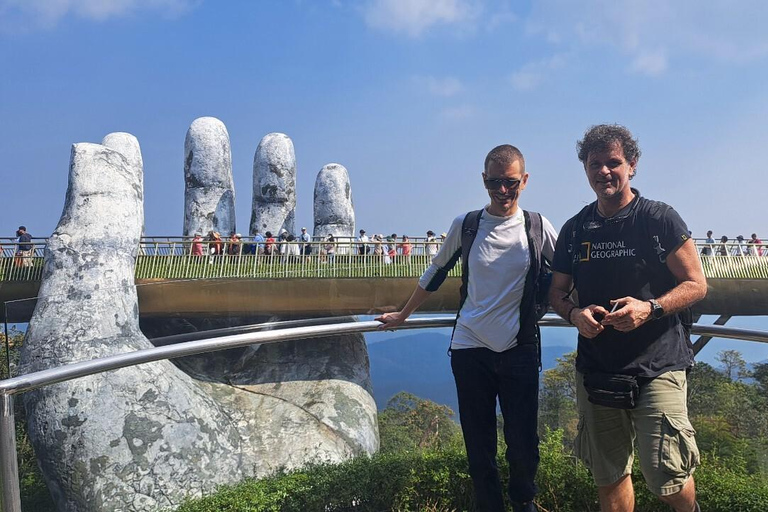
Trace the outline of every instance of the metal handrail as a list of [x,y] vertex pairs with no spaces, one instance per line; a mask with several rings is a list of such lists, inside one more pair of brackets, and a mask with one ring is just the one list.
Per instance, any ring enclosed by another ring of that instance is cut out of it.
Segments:
[[[41,387],[107,371],[145,363],[242,347],[255,344],[269,344],[298,339],[370,332],[376,331],[382,323],[375,321],[356,321],[332,324],[326,324],[324,320],[320,325],[287,328],[264,332],[250,332],[155,347],[69,364],[57,368],[47,369],[0,381],[0,394],[12,395],[30,391]],[[452,326],[456,316],[441,316],[437,317],[408,319],[399,329],[433,328]]]
[[[49,385],[103,372],[150,362],[247,346],[254,344],[266,344],[306,338],[370,332],[377,331],[381,324],[376,321],[358,321],[326,324],[327,319],[318,319],[323,325],[294,327],[264,332],[251,332],[156,347],[69,364],[61,367],[44,370],[0,381],[0,478],[2,482],[2,503],[4,512],[21,512],[18,466],[15,439],[14,395]],[[753,341],[768,343],[768,332],[708,325],[693,324],[692,334]],[[409,329],[449,327],[455,323],[455,316],[434,317],[409,319],[397,329]],[[569,323],[554,315],[547,315],[540,322],[540,326],[570,327]]]

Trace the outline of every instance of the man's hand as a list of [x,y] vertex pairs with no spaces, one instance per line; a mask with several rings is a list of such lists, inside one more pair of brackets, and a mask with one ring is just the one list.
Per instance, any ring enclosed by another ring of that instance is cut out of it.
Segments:
[[578,330],[581,335],[590,339],[594,338],[604,330],[603,325],[598,321],[607,315],[608,311],[601,306],[592,304],[584,308],[576,308],[571,311],[569,320]]
[[648,301],[644,301],[631,297],[625,297],[610,301],[616,311],[609,313],[602,319],[602,325],[606,326],[611,325],[617,330],[623,332],[628,332],[647,322],[651,317],[651,306]]
[[387,313],[373,319],[382,323],[378,328],[378,330],[387,330],[392,329],[399,326],[403,324],[408,317],[409,316],[404,314],[401,310],[400,312]]

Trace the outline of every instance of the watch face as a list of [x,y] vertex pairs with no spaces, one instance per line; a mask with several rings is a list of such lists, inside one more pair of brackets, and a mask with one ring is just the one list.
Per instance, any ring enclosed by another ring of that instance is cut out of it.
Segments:
[[657,319],[661,318],[664,314],[664,311],[662,307],[657,301],[653,300],[651,301],[652,307],[652,314],[653,318]]

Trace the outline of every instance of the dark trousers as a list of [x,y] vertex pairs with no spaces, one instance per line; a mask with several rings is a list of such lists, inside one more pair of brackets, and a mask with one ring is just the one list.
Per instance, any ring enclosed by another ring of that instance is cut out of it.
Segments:
[[460,420],[467,452],[470,475],[473,481],[476,496],[477,510],[485,512],[504,511],[503,496],[496,462],[497,434],[496,406],[498,398],[504,422],[503,431],[507,447],[506,454],[510,474],[508,491],[512,503],[530,502],[538,492],[534,481],[539,461],[537,425],[539,376],[538,371],[538,350],[536,345],[520,345],[500,354],[484,348],[458,349],[452,351],[451,364],[457,388]]

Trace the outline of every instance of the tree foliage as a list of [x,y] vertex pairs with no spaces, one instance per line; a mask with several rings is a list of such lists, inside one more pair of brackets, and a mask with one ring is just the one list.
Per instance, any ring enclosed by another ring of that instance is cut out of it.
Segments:
[[746,361],[742,357],[741,353],[735,350],[724,350],[717,354],[716,359],[721,363],[725,377],[730,381],[735,381],[750,377],[750,373],[748,369]]
[[576,406],[576,375],[575,364],[576,352],[571,352],[557,359],[557,366],[544,372],[540,393],[539,414],[539,420],[540,434],[547,429],[552,430],[562,429],[564,433],[564,439],[567,445],[575,438],[578,421],[578,414]]
[[450,447],[460,446],[462,442],[459,425],[453,420],[454,412],[447,406],[438,404],[406,392],[400,392],[389,400],[385,409],[379,413],[379,427],[382,453],[425,450],[437,450]]

